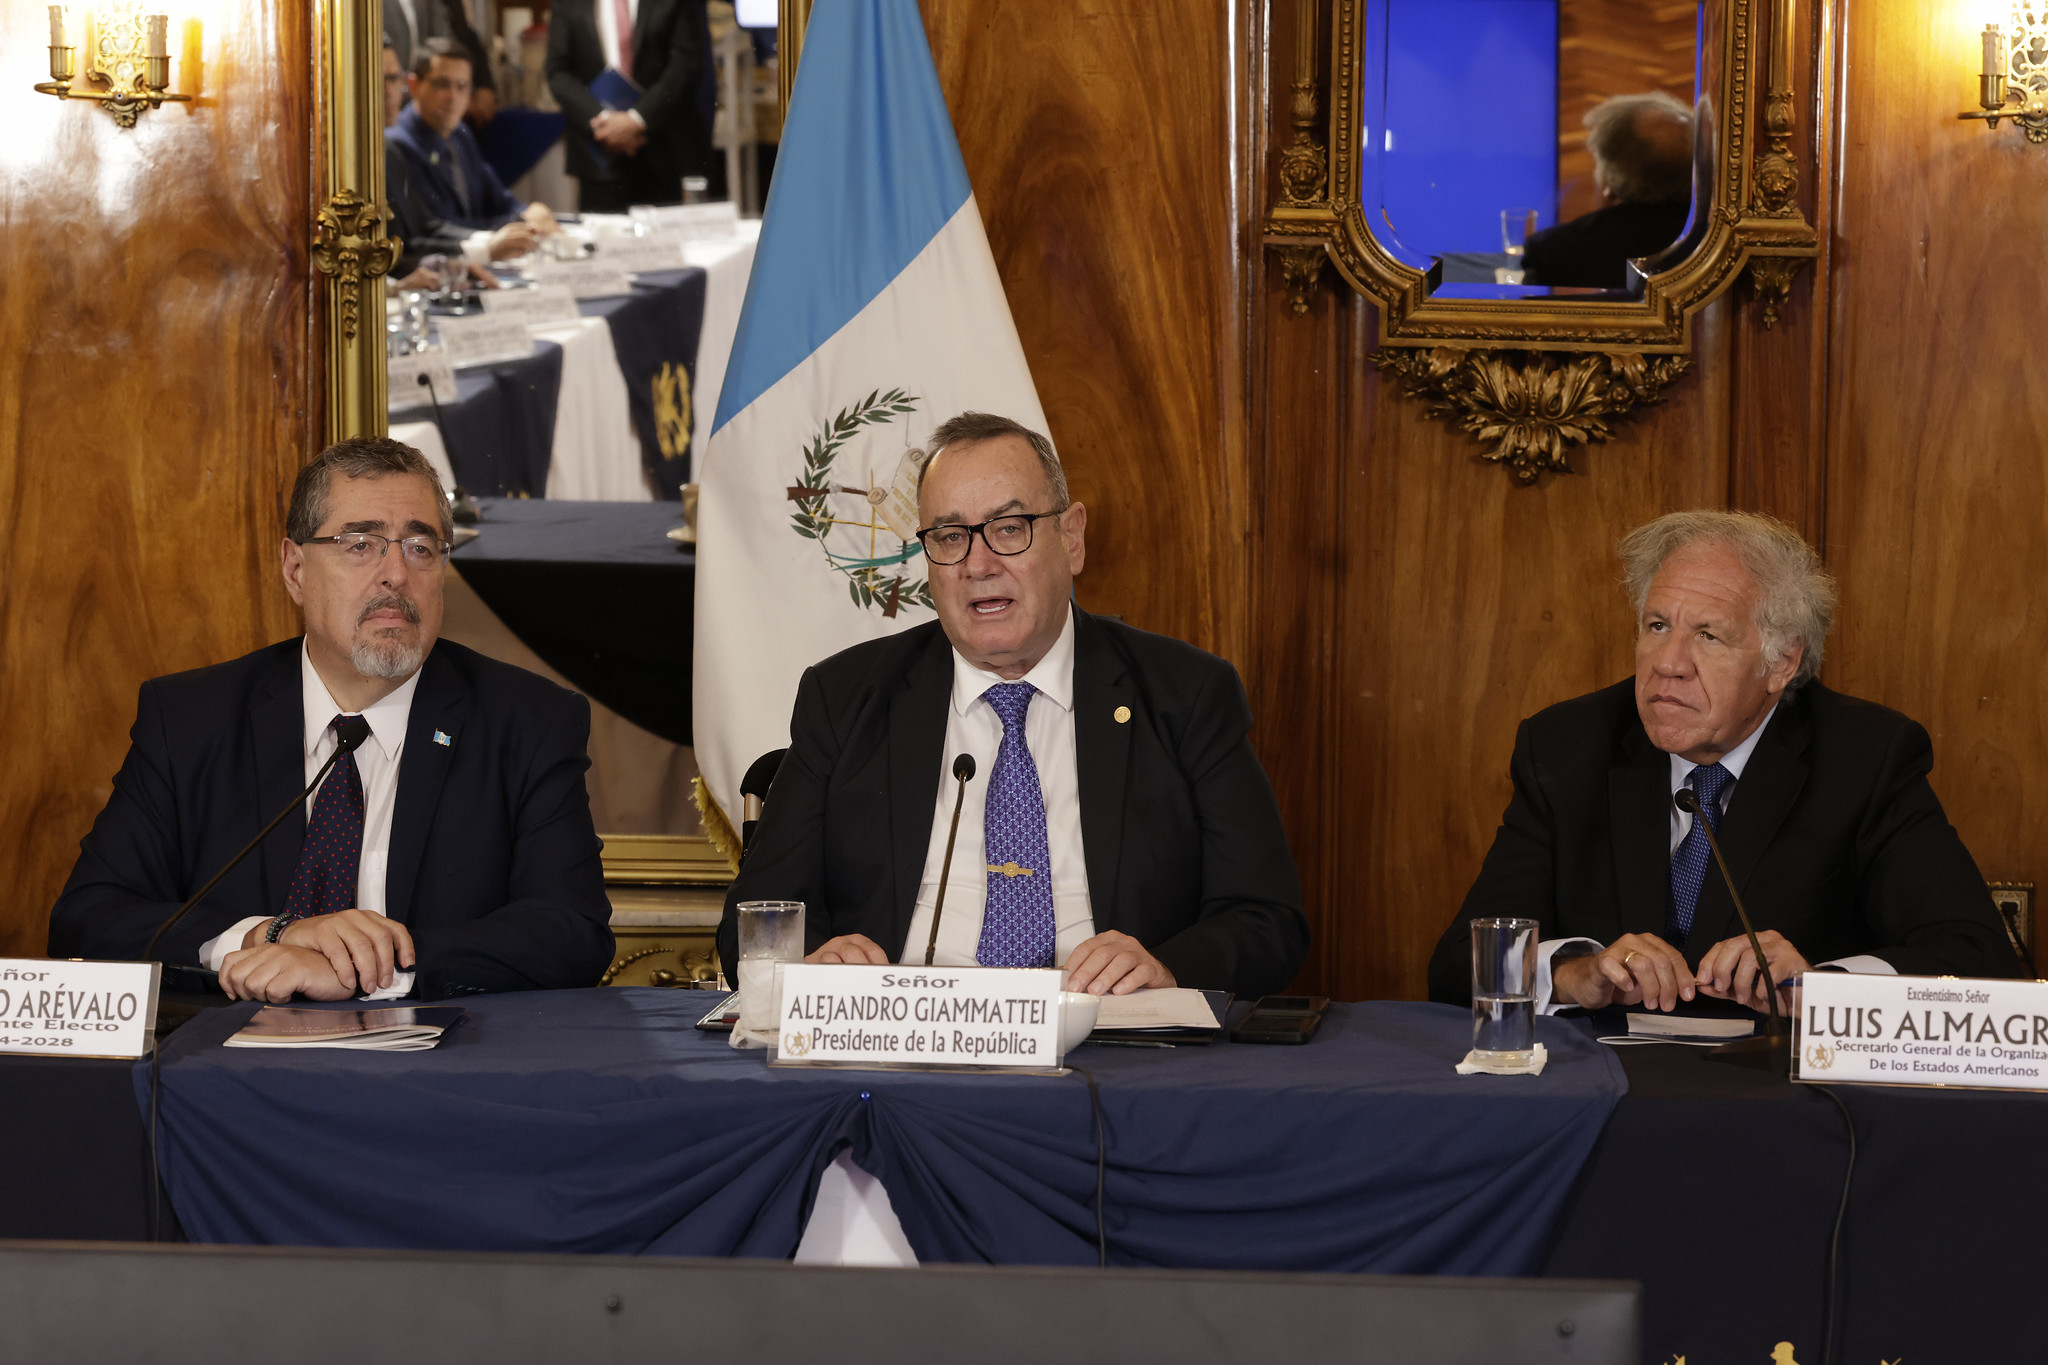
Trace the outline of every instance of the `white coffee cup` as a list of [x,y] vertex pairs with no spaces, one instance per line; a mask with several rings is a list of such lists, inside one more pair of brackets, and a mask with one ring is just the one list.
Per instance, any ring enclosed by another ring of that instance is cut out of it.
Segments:
[[1081,1045],[1094,1028],[1099,1014],[1100,998],[1092,993],[1061,991],[1060,996],[1059,1025],[1059,1048],[1061,1061],[1071,1051]]

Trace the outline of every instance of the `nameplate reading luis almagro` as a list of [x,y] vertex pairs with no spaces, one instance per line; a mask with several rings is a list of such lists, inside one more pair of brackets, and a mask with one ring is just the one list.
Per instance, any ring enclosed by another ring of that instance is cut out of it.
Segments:
[[74,1057],[131,1058],[147,1055],[151,1049],[161,968],[159,963],[26,959],[0,959],[0,1052]]
[[775,1065],[1051,1071],[1058,1068],[1060,970],[1054,969],[962,968],[794,964],[784,967]]
[[1806,1082],[2048,1090],[2048,982],[1809,972],[1803,975],[1793,1078]]

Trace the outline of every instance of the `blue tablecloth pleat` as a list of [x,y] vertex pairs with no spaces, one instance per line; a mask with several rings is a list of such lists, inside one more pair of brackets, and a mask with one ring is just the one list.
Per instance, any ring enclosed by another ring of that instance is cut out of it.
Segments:
[[[431,1053],[233,1050],[218,1046],[251,1012],[238,1006],[189,1023],[166,1043],[159,1098],[163,1170],[174,1208],[193,1240],[239,1243],[784,1257],[794,1253],[823,1169],[841,1147],[881,1180],[920,1260],[1080,1265],[1094,1262],[1095,1135],[1084,1078],[779,1069],[689,1027],[711,1002],[696,992],[606,989],[466,998],[471,1017]],[[1551,1062],[1541,1078],[1456,1077],[1450,1069],[1470,1041],[1465,1012],[1421,1004],[1337,1005],[1318,1040],[1304,1048],[1085,1049],[1075,1058],[1098,1080],[1108,1141],[1107,1225],[1113,1261],[1149,1265],[1496,1275],[1533,1272],[1571,1185],[1626,1085],[1614,1056],[1570,1024],[1540,1021]],[[147,1106],[149,1067],[138,1064],[135,1088]]]

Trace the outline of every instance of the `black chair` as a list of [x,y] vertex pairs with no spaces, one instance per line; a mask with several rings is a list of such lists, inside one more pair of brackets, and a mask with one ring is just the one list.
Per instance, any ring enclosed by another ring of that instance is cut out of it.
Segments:
[[743,776],[741,787],[743,800],[741,829],[742,859],[750,846],[762,812],[764,801],[788,749],[784,748],[767,752],[754,761]]

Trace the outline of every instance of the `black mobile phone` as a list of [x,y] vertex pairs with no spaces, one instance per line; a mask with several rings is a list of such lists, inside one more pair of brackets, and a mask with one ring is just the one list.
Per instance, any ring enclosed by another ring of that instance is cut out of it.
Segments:
[[1249,1014],[1229,1031],[1233,1042],[1269,1044],[1304,1044],[1313,1038],[1321,1023],[1329,1002],[1326,997],[1268,996],[1260,999]]

